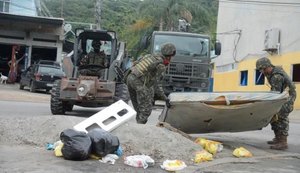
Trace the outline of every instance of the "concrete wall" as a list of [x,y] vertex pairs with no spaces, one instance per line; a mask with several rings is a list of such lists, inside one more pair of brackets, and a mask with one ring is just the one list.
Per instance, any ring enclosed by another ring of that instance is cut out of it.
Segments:
[[[298,6],[294,5],[280,5],[268,4],[250,3],[222,1],[219,2],[219,8],[217,30],[217,38],[221,41],[223,50],[222,51],[222,55],[217,59],[216,64],[218,66],[234,62],[234,56],[237,60],[241,60],[250,54],[265,54],[264,47],[265,30],[273,28],[279,28],[281,32],[281,52],[284,53],[299,50],[300,40],[300,31],[299,33],[300,23],[298,20],[300,16],[300,0],[290,0],[287,2],[294,2],[299,4]],[[264,0],[264,2],[280,2],[285,3],[285,0]],[[240,30],[240,38],[238,32],[231,32],[235,30]],[[234,52],[236,46],[236,57]]]
[[[217,37],[222,44],[222,54],[214,60],[215,64],[214,77],[214,91],[256,91],[269,90],[267,81],[265,81],[265,85],[255,85],[254,81],[255,73],[255,63],[258,58],[265,56],[269,57],[274,64],[282,66],[289,75],[292,76],[292,64],[300,64],[300,31],[299,33],[300,24],[299,20],[300,16],[300,0],[289,0],[288,2],[284,0],[263,0],[267,3],[258,3],[262,1],[249,0],[245,1],[229,1],[225,0],[219,2],[219,7]],[[264,51],[265,47],[265,31],[274,28],[278,28],[280,31],[279,51],[273,54],[269,54],[269,52]],[[243,70],[248,70],[248,86],[240,86],[240,72]],[[300,98],[298,96],[295,107],[300,110]],[[295,83],[297,88],[297,93],[300,94],[300,83]]]

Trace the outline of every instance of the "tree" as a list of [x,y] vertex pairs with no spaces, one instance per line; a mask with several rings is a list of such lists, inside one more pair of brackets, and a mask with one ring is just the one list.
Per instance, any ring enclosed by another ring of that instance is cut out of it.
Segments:
[[[140,40],[149,35],[155,30],[177,30],[178,26],[178,18],[186,18],[191,24],[191,32],[208,34],[214,37],[215,35],[217,19],[218,0],[185,0],[187,1],[179,0],[146,0],[142,1],[138,0],[102,0],[101,19],[101,28],[109,30],[107,29],[117,31],[119,39],[127,42],[127,48],[133,52],[137,52],[140,42]],[[94,14],[95,8],[94,0],[64,0],[64,17],[65,21],[91,23],[95,23],[95,18]],[[54,17],[60,17],[61,15],[60,6],[61,0],[43,0]],[[186,17],[188,13],[191,17]],[[73,25],[73,28],[76,28],[77,26]]]

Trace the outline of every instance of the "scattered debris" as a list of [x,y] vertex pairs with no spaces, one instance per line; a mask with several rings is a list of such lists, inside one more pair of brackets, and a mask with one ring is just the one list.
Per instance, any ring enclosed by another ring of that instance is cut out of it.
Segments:
[[63,147],[64,143],[63,145],[62,141],[57,141],[54,145],[55,148],[54,151],[55,156],[59,157],[63,157],[62,151],[61,151]]
[[195,162],[193,163],[199,163],[207,161],[212,161],[213,159],[213,155],[207,151],[205,150],[201,150],[203,151],[196,152],[195,157],[193,161]]
[[162,169],[169,171],[177,171],[182,170],[187,167],[185,163],[186,162],[184,162],[180,160],[166,160],[166,162],[165,160],[161,166]]
[[195,144],[196,143],[202,146],[205,150],[214,155],[216,155],[217,152],[221,152],[223,150],[223,146],[222,143],[216,141],[208,140],[204,138],[198,138],[195,140]]
[[154,166],[155,162],[150,156],[144,155],[132,155],[134,156],[129,156],[125,157],[124,162],[124,164],[135,167],[139,168],[143,168],[145,169],[149,167],[147,166]]
[[104,157],[108,154],[114,154],[117,150],[119,148],[120,144],[118,137],[113,135],[110,133],[102,129],[94,129],[90,131],[87,134],[90,138],[92,142],[91,147],[91,153],[101,157]]
[[114,154],[107,154],[106,156],[99,160],[101,163],[108,163],[113,165],[117,159],[119,159],[118,155]]
[[[186,138],[179,134],[164,128],[157,127],[154,125],[148,124],[142,125],[138,124],[134,121],[131,121],[120,126],[111,132],[110,133],[118,137],[120,142],[120,146],[122,146],[122,153],[126,156],[144,154],[149,156],[157,162],[161,163],[168,158],[179,158],[187,164],[194,164],[191,160],[194,156],[194,153],[203,149],[201,146]],[[44,149],[46,144],[52,141],[58,141],[60,132],[67,128],[72,127],[78,123],[85,119],[85,118],[73,116],[61,116],[59,115],[55,116],[31,116],[19,118],[20,117],[4,117],[0,123],[1,145],[26,145],[32,147],[38,147]],[[171,151],[176,148],[176,153]]]
[[243,147],[238,147],[240,148],[236,148],[233,152],[233,155],[237,157],[252,157],[253,156],[252,153]]
[[115,129],[119,126],[125,123],[131,119],[136,115],[136,111],[130,106],[120,99],[119,101],[114,103],[100,111],[88,118],[74,126],[74,129],[78,131],[82,131],[87,133],[91,130],[95,128],[100,128],[108,132],[110,132]]
[[62,151],[63,157],[68,160],[84,160],[88,159],[90,154],[91,154],[91,149],[92,143],[91,139],[85,132],[81,132],[71,129],[66,129],[60,134],[60,138],[61,140],[64,144],[61,151]]

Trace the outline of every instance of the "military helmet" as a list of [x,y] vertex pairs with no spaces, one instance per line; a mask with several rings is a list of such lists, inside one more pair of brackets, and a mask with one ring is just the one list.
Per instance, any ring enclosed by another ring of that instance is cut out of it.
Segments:
[[161,46],[161,51],[162,55],[167,56],[174,56],[176,53],[176,46],[175,48],[174,44],[170,43],[166,43]]
[[101,41],[99,40],[93,40],[92,43],[92,47],[97,47],[101,46]]
[[268,67],[272,67],[273,66],[271,62],[268,58],[264,57],[259,59],[256,61],[256,67],[259,71],[260,70],[264,69]]

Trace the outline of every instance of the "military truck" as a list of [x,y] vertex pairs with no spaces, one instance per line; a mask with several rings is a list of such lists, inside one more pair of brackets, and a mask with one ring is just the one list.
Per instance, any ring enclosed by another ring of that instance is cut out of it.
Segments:
[[[160,45],[166,42],[172,42],[176,47],[177,51],[176,56],[172,58],[171,63],[168,65],[166,73],[163,79],[162,84],[164,90],[166,94],[173,92],[199,92],[205,92],[209,91],[209,83],[211,76],[212,69],[211,64],[211,40],[209,36],[194,33],[184,32],[162,31],[154,31],[152,34],[150,44],[150,53],[160,53]],[[215,55],[220,55],[221,49],[221,44],[216,41],[215,46]]]
[[[74,105],[85,107],[94,107],[107,106],[121,99],[126,102],[128,102],[129,98],[127,87],[122,81],[122,80],[117,74],[115,68],[118,67],[123,70],[125,70],[125,65],[128,60],[125,51],[125,43],[118,41],[116,32],[112,31],[98,30],[94,30],[76,29],[75,34],[76,38],[75,38],[73,54],[73,69],[72,76],[63,78],[60,80],[55,81],[52,88],[50,106],[52,114],[65,114],[66,111],[72,111]],[[80,59],[86,56],[92,49],[91,45],[93,40],[100,40],[102,44],[101,49],[106,55],[109,63],[107,67],[92,65],[87,65],[83,66],[79,64]],[[96,68],[101,68],[101,76],[94,76],[80,75],[79,70],[85,68],[83,69]]]

